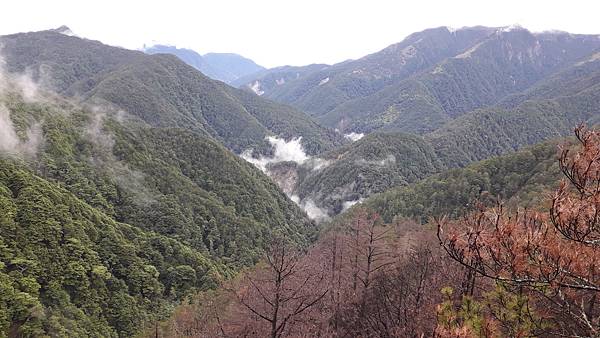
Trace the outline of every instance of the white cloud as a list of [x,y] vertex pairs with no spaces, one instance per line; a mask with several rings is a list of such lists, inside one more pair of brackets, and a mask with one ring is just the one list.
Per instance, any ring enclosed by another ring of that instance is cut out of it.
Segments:
[[317,222],[321,222],[326,221],[330,219],[326,209],[318,207],[312,199],[308,198],[302,200],[296,195],[290,195],[290,199],[303,209],[307,214],[309,218]]
[[[319,170],[329,165],[330,161],[319,158],[312,158],[305,153],[301,143],[301,137],[295,138],[288,141],[284,139],[272,136],[266,137],[274,148],[273,156],[269,157],[262,156],[258,158],[252,157],[252,150],[246,150],[239,156],[253,164],[268,175],[274,174],[268,171],[268,165],[283,162],[293,162],[315,170]],[[285,191],[289,198],[305,211],[309,217],[317,222],[327,221],[329,217],[326,209],[318,207],[312,199],[308,198],[302,200],[296,195],[294,195],[289,187],[285,187],[286,183],[286,177],[278,177],[275,180]]]
[[273,136],[268,136],[267,139],[274,148],[274,153],[272,157],[261,156],[255,159],[252,155],[252,150],[247,150],[240,154],[240,157],[260,168],[263,172],[267,173],[267,168],[269,164],[274,163],[286,162],[290,161],[302,164],[310,157],[305,153],[301,143],[301,137],[296,138],[289,141]]
[[19,74],[14,76],[14,82],[17,88],[20,92],[23,98],[27,102],[33,102],[39,99],[38,92],[38,87],[37,83],[35,83],[28,72],[23,74]]
[[18,138],[16,133],[8,111],[4,106],[0,105],[0,151],[5,152],[13,153],[17,151],[17,147],[20,142]]
[[311,166],[313,171],[317,171],[322,169],[325,168],[331,164],[331,161],[319,158],[311,158],[308,162],[307,160],[307,165]]
[[[10,73],[6,71],[6,63],[3,56],[0,55],[0,95],[9,89],[14,91],[21,95],[26,102],[33,102],[40,99],[39,90],[39,85],[33,80],[29,71],[22,73]],[[0,53],[2,52],[3,45],[0,42]]]
[[309,158],[305,152],[302,146],[301,141],[302,137],[300,137],[293,139],[288,142],[283,139],[272,136],[270,136],[266,139],[275,147],[274,157],[274,161],[277,162],[292,161],[302,165],[305,161]]
[[301,205],[301,206],[305,211],[307,213],[308,217],[318,222],[328,221],[329,217],[325,209],[321,208],[320,208],[310,199],[306,199]]
[[112,136],[108,134],[103,131],[104,121],[106,117],[106,113],[102,111],[102,108],[98,107],[92,107],[92,113],[91,120],[84,130],[84,132],[87,138],[102,149],[107,152],[111,152],[114,145],[114,140]]
[[303,165],[314,171],[322,169],[330,165],[331,161],[316,157],[311,157],[305,152],[301,143],[302,137],[294,138],[289,141],[275,136],[268,136],[267,139],[274,149],[274,153],[272,157],[261,156],[258,158],[252,157],[252,149],[248,149],[241,153],[240,157],[253,164],[264,172],[269,174],[268,169],[269,164],[285,162],[294,162],[300,165]]
[[260,81],[256,80],[250,85],[250,89],[257,95],[260,96],[264,94],[264,92],[265,91],[261,90],[261,85]]
[[343,135],[345,136],[344,137],[354,142],[360,140],[363,136],[364,138],[364,133],[358,133],[352,132],[348,134]]
[[358,204],[362,203],[365,200],[362,198],[358,198],[360,199],[348,201],[344,201],[342,204],[342,212],[346,211],[346,210],[355,205]]
[[43,137],[41,128],[39,124],[34,124],[25,131],[27,137],[26,141],[21,141],[18,137],[10,116],[10,111],[5,106],[0,104],[0,153],[4,153],[21,156],[33,156],[36,154],[39,147],[43,141]]
[[[43,141],[43,136],[40,124],[36,123],[32,124],[25,132],[27,140],[23,141],[18,137],[10,116],[10,111],[4,105],[0,103],[0,152],[14,155],[25,156],[34,156]],[[33,81],[28,73],[18,74],[10,74],[5,71],[5,63],[4,58],[0,54],[0,95],[4,95],[6,91],[10,90],[19,93],[27,103],[38,100],[38,85]],[[3,47],[0,43],[0,52]]]

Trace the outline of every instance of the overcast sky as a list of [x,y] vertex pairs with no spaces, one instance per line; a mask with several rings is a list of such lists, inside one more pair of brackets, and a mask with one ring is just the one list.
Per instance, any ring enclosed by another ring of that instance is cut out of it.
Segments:
[[153,1],[105,0],[100,1],[32,0],[4,0],[1,7],[0,34],[40,30],[66,25],[80,36],[127,48],[135,49],[154,42],[190,48],[202,53],[211,52],[235,52],[250,58],[267,67],[289,64],[298,65],[313,63],[333,63],[369,54],[401,40],[410,33],[432,27],[443,26],[457,27],[478,25],[497,26],[519,24],[533,31],[556,29],[577,33],[589,33],[600,34],[600,0],[571,0],[565,1],[543,0],[437,0],[369,0],[365,1],[343,0],[240,0],[186,1],[173,0]]

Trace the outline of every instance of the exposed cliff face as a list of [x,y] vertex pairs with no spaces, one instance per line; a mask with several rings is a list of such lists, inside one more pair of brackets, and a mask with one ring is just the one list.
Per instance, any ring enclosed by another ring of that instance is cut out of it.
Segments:
[[272,180],[276,182],[279,187],[290,197],[295,195],[299,179],[299,164],[291,161],[283,162],[270,164],[266,167],[268,174]]

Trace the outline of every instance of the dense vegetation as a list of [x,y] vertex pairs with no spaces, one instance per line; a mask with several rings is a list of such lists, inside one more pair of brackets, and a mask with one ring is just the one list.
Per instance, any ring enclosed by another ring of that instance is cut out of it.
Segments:
[[150,322],[168,314],[175,301],[195,288],[215,287],[220,279],[228,275],[228,270],[210,260],[207,256],[173,239],[117,222],[111,217],[87,204],[60,186],[35,175],[23,165],[4,159],[0,161],[0,205],[2,209],[0,220],[0,329],[1,335],[20,336],[130,336]]
[[[526,113],[504,114],[480,114],[456,120],[455,129],[449,128],[436,134],[431,134],[423,138],[415,135],[398,133],[372,133],[353,143],[322,155],[319,166],[315,168],[315,162],[308,162],[301,166],[293,165],[288,168],[293,174],[285,173],[289,177],[295,177],[290,194],[298,195],[301,200],[311,200],[323,208],[331,215],[335,215],[357,202],[374,194],[386,191],[383,195],[389,198],[381,200],[381,209],[386,205],[393,210],[404,202],[411,211],[406,216],[427,218],[431,211],[422,209],[424,205],[432,205],[447,213],[458,212],[461,208],[459,203],[469,203],[481,191],[488,191],[494,196],[500,194],[507,198],[512,197],[512,193],[504,196],[504,192],[490,186],[522,184],[521,180],[513,181],[517,177],[546,171],[546,166],[533,170],[542,161],[549,161],[556,152],[555,142],[545,143],[517,153],[511,153],[527,145],[568,133],[571,128],[557,121],[566,120],[576,124],[577,118],[566,113],[559,117],[553,116],[553,110],[549,109],[530,116]],[[405,187],[422,179],[449,169],[467,166],[467,168],[446,171],[442,176],[437,175],[420,182],[418,186]],[[462,186],[466,177],[478,182],[478,186]],[[509,166],[489,174],[488,166]],[[501,184],[491,184],[489,175],[497,179],[507,179]],[[378,208],[376,209],[388,222],[391,215]],[[273,168],[274,172],[290,164],[282,164]],[[540,126],[535,133],[529,132],[532,126]],[[393,197],[393,189],[397,189],[401,194]],[[487,161],[470,164],[491,157],[495,157]],[[442,184],[445,180],[449,180],[447,188]],[[429,203],[431,198],[436,198],[435,203]],[[425,189],[417,193],[412,189]],[[509,153],[498,158],[493,156]],[[518,125],[517,121],[528,121]],[[459,198],[458,193],[466,194]]]
[[447,57],[454,55],[488,34],[491,30],[487,28],[466,29],[452,33],[444,27],[440,27],[413,34],[400,43],[392,45],[381,51],[354,61],[347,61],[322,69],[316,69],[312,72],[301,73],[299,77],[279,86],[273,86],[271,90],[265,91],[265,96],[283,102],[291,104],[315,115],[322,115],[343,103],[355,98],[367,96],[380,90],[388,84],[399,81],[431,66]]
[[[465,166],[473,162],[515,151],[529,145],[570,134],[573,127],[583,122],[597,125],[600,112],[597,103],[600,99],[600,89],[598,82],[600,71],[600,59],[592,56],[558,73],[523,92],[508,97],[495,107],[482,108],[462,115],[454,119],[442,118],[449,121],[431,132],[424,134],[421,142],[427,146],[413,147],[413,152],[400,157],[414,165],[416,172],[423,156],[429,159],[424,162],[439,163],[435,168],[447,169]],[[366,197],[375,192],[407,183],[402,181],[403,175],[390,175],[389,166],[367,166],[367,161],[348,161],[344,159],[369,156],[360,152],[360,148],[377,149],[374,153],[382,159],[386,156],[398,156],[388,145],[399,150],[404,148],[398,145],[406,141],[401,134],[387,133],[386,140],[381,137],[366,137],[345,148],[346,155],[337,157],[338,151],[331,152],[334,156],[322,155],[332,161],[331,169],[313,171],[305,176],[300,175],[298,191],[304,198],[314,192],[312,198],[321,201],[328,201],[323,204],[335,213],[339,210],[339,203]],[[432,126],[436,118],[428,119],[413,106],[414,120]],[[422,109],[432,116],[443,116],[443,109],[434,109],[426,105]],[[354,175],[355,179],[344,178],[335,173],[357,172],[367,170],[369,174]],[[422,168],[424,177],[432,173],[431,167],[425,164]],[[422,99],[423,95],[406,95],[414,102]],[[316,190],[311,182],[321,182],[321,188]],[[362,189],[353,189],[357,185],[362,185]],[[337,205],[330,203],[332,199],[337,201]],[[433,153],[428,151],[422,149],[433,149]]]
[[174,56],[165,54],[151,55],[104,45],[98,42],[67,36],[51,31],[33,32],[2,36],[3,54],[8,72],[31,72],[32,77],[44,87],[68,95],[80,98],[89,103],[114,106],[140,118],[153,126],[182,128],[213,137],[238,153],[250,147],[266,147],[265,135],[277,134],[302,136],[307,149],[314,153],[329,149],[344,140],[331,130],[322,127],[300,111],[253,96],[248,96],[246,91],[234,89],[219,81],[212,80]]
[[302,211],[281,192],[269,178],[213,140],[185,129],[155,128],[110,111],[88,110],[56,97],[37,96],[33,101],[23,101],[19,94],[5,93],[0,109],[9,111],[10,124],[23,144],[38,130],[41,139],[33,150],[18,146],[0,159],[0,201],[2,213],[0,232],[0,279],[1,283],[0,332],[11,335],[38,336],[44,334],[63,336],[130,336],[152,321],[168,314],[178,301],[195,290],[211,288],[240,268],[257,262],[268,238],[277,232],[298,243],[306,243],[314,234],[315,228]]
[[395,186],[403,186],[440,171],[444,168],[443,164],[438,160],[433,148],[419,136],[407,134],[391,133],[376,133],[368,135],[356,142],[325,154],[321,159],[324,163],[322,168],[313,169],[310,163],[299,170],[299,177],[295,192],[301,199],[310,198],[337,214],[343,209],[343,202],[355,201],[375,193],[380,192]]
[[[465,166],[473,162],[515,151],[527,146],[569,134],[573,127],[581,123],[597,124],[600,114],[597,103],[600,98],[600,60],[596,51],[600,47],[597,36],[577,35],[562,33],[532,33],[522,28],[498,29],[477,27],[451,32],[444,28],[429,30],[409,36],[405,41],[364,58],[308,72],[296,79],[276,86],[267,96],[286,93],[276,99],[295,104],[311,111],[303,100],[307,100],[319,107],[313,113],[322,122],[345,131],[365,131],[379,136],[366,137],[350,145],[319,155],[318,165],[313,161],[300,166],[290,163],[271,168],[278,182],[288,185],[286,192],[297,196],[305,203],[314,202],[326,212],[334,215],[360,199],[395,186],[402,186],[441,170]],[[422,138],[409,137],[396,131],[421,134]],[[266,71],[263,80],[280,73]],[[408,151],[402,144],[411,144]],[[314,87],[301,89],[309,83]],[[342,95],[335,94],[344,90],[349,90]]]
[[457,217],[474,207],[474,201],[479,199],[485,203],[493,203],[500,199],[522,207],[538,206],[543,198],[544,192],[556,187],[560,174],[556,160],[558,152],[557,141],[552,141],[529,147],[518,152],[474,163],[464,168],[451,169],[440,174],[431,176],[409,186],[395,188],[367,199],[364,205],[379,213],[385,222],[391,222],[397,217],[407,217],[427,223],[431,217],[446,215]]
[[468,50],[458,53],[408,79],[387,86],[373,95],[346,102],[319,119],[329,125],[334,125],[343,119],[344,128],[366,131],[382,128],[407,132],[425,132],[437,129],[445,122],[472,110],[493,105],[509,95],[521,92],[549,76],[578,61],[588,58],[600,45],[596,36],[577,36],[545,34],[533,34],[522,28],[508,31],[498,31],[470,46]]
[[[577,146],[566,142],[557,155],[557,143],[541,144],[514,154],[488,160],[426,179],[409,187],[373,198],[330,223],[313,246],[303,252],[280,240],[274,240],[266,253],[264,262],[218,290],[199,294],[192,303],[182,306],[170,320],[155,328],[164,337],[297,337],[308,336],[331,337],[347,336],[360,337],[517,337],[596,336],[600,329],[600,312],[595,305],[599,287],[595,265],[598,254],[598,198],[600,134],[577,128]],[[513,206],[508,208],[493,197],[494,193]],[[429,215],[431,222],[412,221]],[[567,178],[564,184],[558,184],[561,177]],[[498,207],[488,209],[488,201]],[[384,212],[383,220],[376,210]]]
[[[353,61],[348,61],[319,70],[309,72],[275,87],[265,82],[265,96],[296,106],[316,116],[323,124],[348,131],[368,132],[381,129],[417,133],[425,133],[435,130],[458,116],[475,109],[493,106],[515,94],[511,101],[522,103],[525,99],[546,98],[543,93],[558,95],[562,93],[573,95],[585,89],[584,85],[596,85],[589,71],[598,72],[598,63],[586,63],[600,47],[600,43],[596,35],[577,35],[562,33],[532,33],[522,28],[502,29],[482,27],[465,28],[454,31],[443,27],[412,34],[401,42],[378,52]],[[561,72],[570,73],[569,82],[556,79],[556,74]],[[516,99],[521,92],[534,87],[538,88]],[[263,79],[259,73],[256,79],[247,81],[251,85]],[[587,71],[572,69],[584,65]],[[544,81],[553,81],[549,88]]]
[[600,86],[596,80],[600,75],[600,60],[582,62],[564,71],[556,76],[521,94],[507,98],[502,107],[487,108],[465,114],[425,136],[433,145],[444,162],[453,165],[464,165],[468,163],[515,150],[527,145],[537,143],[549,138],[568,135],[573,127],[583,122],[597,124],[600,111],[597,103],[600,97]]
[[[561,168],[580,191],[597,197],[579,177],[569,176],[566,152],[557,165],[557,140],[521,148],[565,135],[579,122],[600,123],[598,37],[476,27],[453,31],[441,27],[411,35],[404,41],[361,59],[330,66],[285,67],[256,74],[266,96],[301,107],[343,133],[327,129],[300,111],[210,79],[172,55],[147,55],[49,31],[1,37],[8,75],[0,69],[0,189],[0,336],[131,336],[168,315],[184,300],[202,290],[195,303],[181,305],[165,331],[175,336],[282,336],[286,335],[413,336],[493,330],[483,324],[501,322],[508,337],[548,327],[545,318],[519,312],[532,294],[515,293],[509,286],[530,290],[532,285],[480,283],[480,278],[507,278],[501,273],[486,276],[472,261],[460,261],[463,230],[487,215],[485,208],[503,199],[510,208],[548,208],[544,193],[556,188]],[[277,154],[264,138],[270,134],[289,140],[301,136],[304,150],[300,161],[270,163],[265,169],[281,187],[234,153],[252,148],[265,156]],[[308,211],[334,215],[362,202],[320,230],[290,198]],[[457,231],[444,242],[448,256],[439,246],[430,222],[433,218]],[[588,208],[595,199],[576,201],[562,185],[555,204]],[[343,131],[376,131],[352,143],[344,140]],[[595,176],[597,159],[590,150],[572,163],[592,162]],[[562,228],[583,246],[589,234]],[[502,229],[514,230],[521,217],[504,220]],[[554,290],[555,282],[538,278],[540,290]],[[588,252],[581,245],[566,244],[551,230],[554,242]],[[485,237],[486,249],[507,243]],[[473,210],[482,216],[455,221]],[[225,284],[226,290],[206,291]],[[505,318],[493,318],[497,309]]]
[[[444,250],[450,258],[468,270],[473,291],[461,294],[461,298],[454,301],[449,296],[446,304],[449,313],[444,316],[442,335],[449,337],[459,335],[479,337],[522,336],[554,337],[559,336],[578,336],[595,337],[600,331],[600,311],[595,305],[600,288],[596,265],[598,257],[599,224],[596,211],[599,206],[600,163],[598,156],[600,149],[600,133],[580,127],[575,130],[578,148],[562,148],[558,161],[564,179],[557,189],[546,197],[548,208],[539,212],[528,210],[508,211],[500,205],[490,209],[481,207],[459,220],[451,221],[443,218],[437,220],[437,236]],[[473,292],[475,287],[483,288],[488,294]],[[454,312],[459,306],[462,310]]]

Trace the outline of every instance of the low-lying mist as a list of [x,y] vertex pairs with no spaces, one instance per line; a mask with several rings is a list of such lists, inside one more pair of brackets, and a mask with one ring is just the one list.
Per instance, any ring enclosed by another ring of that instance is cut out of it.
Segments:
[[[291,162],[308,167],[312,170],[320,170],[328,165],[329,161],[319,158],[309,156],[304,150],[301,141],[301,137],[291,139],[290,141],[274,136],[268,136],[267,139],[273,148],[273,156],[269,157],[262,155],[258,158],[253,157],[251,149],[244,151],[240,157],[253,164],[260,169],[266,174],[273,177],[274,173],[269,170],[269,166],[279,163],[286,162]],[[311,198],[300,199],[299,196],[293,194],[293,189],[289,187],[295,185],[295,181],[290,183],[289,181],[297,179],[297,174],[292,177],[282,177],[279,175],[276,181],[281,185],[284,180],[286,188],[284,190],[288,197],[304,210],[310,218],[318,222],[329,220],[329,215],[327,209],[318,207]]]
[[[268,136],[267,139],[273,148],[273,156],[267,156],[262,155],[257,158],[252,156],[252,149],[246,150],[239,156],[253,164],[273,179],[288,196],[293,201],[304,210],[309,217],[317,222],[321,222],[329,220],[331,216],[331,211],[326,208],[319,205],[317,201],[320,199],[309,196],[302,198],[297,194],[295,190],[298,183],[299,173],[299,168],[293,165],[286,165],[285,162],[291,162],[302,168],[301,170],[309,173],[309,175],[329,166],[332,162],[332,160],[309,156],[304,150],[301,142],[302,138],[300,137],[286,141],[285,139],[274,136]],[[383,166],[395,163],[395,158],[391,155],[379,161],[369,161],[362,159],[359,163],[375,166]],[[354,205],[362,202],[363,198],[359,198],[352,200],[342,202],[342,213]],[[339,198],[343,199],[352,194],[351,190],[343,192],[338,189],[334,192]],[[355,141],[361,138],[364,134],[354,134],[353,132],[351,139]]]
[[[0,152],[16,156],[27,157],[35,156],[39,147],[43,142],[43,135],[40,122],[34,121],[24,132],[24,139],[19,136],[11,118],[10,110],[2,103],[0,103]],[[25,102],[35,102],[38,98],[38,86],[27,73],[23,74],[10,74],[5,71],[5,63],[4,59],[0,54],[0,98],[10,92],[15,92],[22,97]]]
[[34,157],[37,153],[39,148],[44,141],[40,123],[33,123],[25,132],[25,140],[19,138],[10,117],[10,112],[4,105],[0,104],[0,153],[23,157],[25,158]]
[[344,137],[354,142],[360,140],[363,136],[364,138],[364,133],[358,133],[352,132],[348,134],[343,135],[345,136]]
[[309,157],[305,152],[302,146],[300,137],[287,141],[284,139],[273,136],[267,136],[266,139],[271,144],[274,149],[273,156],[271,157],[267,157],[262,155],[258,158],[252,157],[252,149],[246,150],[240,155],[242,158],[260,168],[263,172],[268,173],[268,165],[273,163],[288,162],[294,162],[302,165]]

